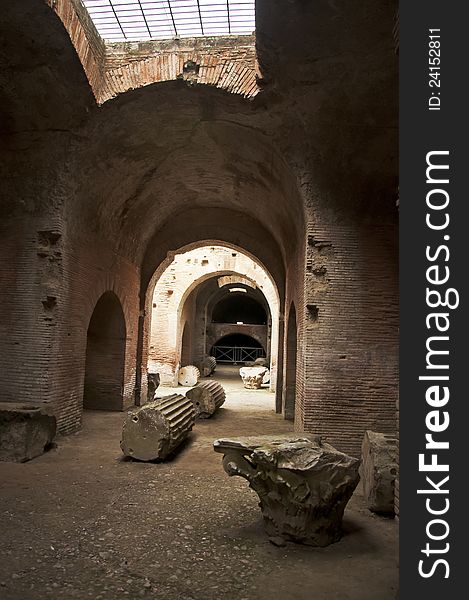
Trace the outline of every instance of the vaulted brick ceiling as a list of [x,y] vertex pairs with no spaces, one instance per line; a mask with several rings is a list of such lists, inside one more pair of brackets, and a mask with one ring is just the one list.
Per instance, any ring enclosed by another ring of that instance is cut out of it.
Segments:
[[[10,69],[0,99],[0,112],[5,115],[1,126],[10,134],[22,135],[27,148],[40,145],[42,168],[74,175],[63,180],[59,193],[66,199],[66,216],[74,232],[91,227],[113,243],[118,251],[149,273],[175,245],[210,237],[240,244],[282,275],[286,258],[293,253],[304,232],[303,188],[324,203],[344,208],[343,219],[349,210],[371,211],[393,206],[396,163],[396,110],[392,92],[396,67],[392,39],[393,3],[365,1],[358,9],[348,3],[257,1],[257,51],[263,78],[263,90],[253,102],[204,86],[189,86],[180,81],[157,84],[126,93],[99,108],[95,104],[81,66],[60,21],[42,0],[25,0],[20,4],[8,3],[2,18],[6,30],[1,43],[1,59]],[[51,201],[50,196],[33,198],[36,206]]]

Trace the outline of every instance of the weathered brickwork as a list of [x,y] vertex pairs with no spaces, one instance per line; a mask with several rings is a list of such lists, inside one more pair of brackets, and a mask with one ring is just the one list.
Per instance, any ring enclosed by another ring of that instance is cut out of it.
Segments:
[[[104,47],[74,0],[40,1],[8,2],[2,15],[3,39],[0,108],[3,119],[0,168],[3,191],[0,209],[2,299],[0,308],[2,400],[30,402],[53,402],[61,433],[79,429],[83,404],[88,327],[98,301],[108,291],[118,298],[125,321],[125,350],[121,392],[114,407],[121,409],[146,396],[145,383],[154,285],[176,255],[208,243],[224,244],[229,254],[243,251],[270,272],[279,296],[268,326],[281,352],[271,354],[278,370],[276,408],[285,413],[285,384],[288,367],[288,312],[295,305],[297,330],[295,428],[321,434],[339,449],[357,456],[365,429],[394,433],[396,425],[398,308],[397,304],[396,139],[395,57],[392,30],[395,7],[366,0],[361,12],[346,4],[333,17],[327,5],[272,2],[257,0],[257,59],[250,39],[206,40]],[[198,274],[187,274],[185,284],[166,288],[179,298],[173,345],[152,344],[175,366],[181,360],[195,359],[207,351],[207,323],[204,316],[219,275],[249,286],[259,276],[235,262],[221,266],[222,270],[198,263]],[[262,69],[262,93],[249,103],[247,81],[255,82],[256,59]],[[114,73],[113,90],[106,87],[106,73]],[[161,85],[147,84],[180,78],[184,81]],[[184,323],[190,324],[184,348],[182,342]],[[200,283],[198,294],[190,292],[193,283]],[[144,86],[137,94],[123,91]],[[113,102],[101,102],[117,93]],[[15,32],[22,30],[21,45]]]
[[[305,269],[304,262],[305,247],[300,247],[295,255],[287,272],[287,278],[285,308],[281,318],[280,330],[281,334],[281,344],[284,352],[279,355],[280,362],[279,367],[282,371],[282,396],[278,395],[277,411],[290,418],[294,417],[295,427],[298,431],[308,431],[304,421],[306,368],[305,363],[305,357],[308,351],[304,343],[304,273]],[[289,315],[292,305],[295,309],[297,349],[296,360],[296,374],[292,374],[292,368],[287,361],[289,336],[288,335]],[[294,382],[295,398],[293,412],[286,410],[287,400],[287,369]]]
[[[67,289],[66,308],[61,337],[62,343],[57,371],[54,376],[57,388],[62,399],[59,406],[59,420],[61,430],[65,432],[76,430],[82,412],[84,387],[87,338],[87,332],[92,315],[98,301],[107,292],[113,292],[120,301],[125,320],[126,331],[123,388],[119,401],[113,407],[122,410],[134,403],[136,368],[136,332],[138,320],[138,289],[139,283],[138,270],[131,264],[118,256],[97,239],[82,234],[79,238],[78,246],[72,242],[72,248],[67,261],[67,269],[64,275]],[[86,238],[86,244],[81,245]]]
[[135,89],[153,83],[180,79],[190,84],[210,85],[249,98],[255,97],[259,90],[256,78],[255,36],[241,36],[233,38],[191,38],[163,43],[151,42],[106,44],[106,88],[99,99],[102,102],[130,89]]
[[395,292],[397,285],[397,270],[395,262],[397,227],[391,222],[383,222],[370,232],[364,223],[343,222],[321,227],[315,225],[309,229],[308,238],[305,291],[304,332],[304,344],[308,351],[305,356],[304,373],[305,377],[302,422],[305,429],[327,437],[330,442],[342,451],[357,454],[359,450],[358,440],[366,428],[389,433],[396,433],[395,402],[397,390],[398,308]]
[[[399,437],[400,431],[400,424],[399,417],[400,419],[399,410],[399,393],[397,394],[396,409],[396,427],[397,431],[396,435],[397,441],[397,460],[398,466],[400,459]],[[399,469],[396,477],[394,491],[395,492],[394,505],[395,516],[399,518],[399,509],[400,505],[399,502],[400,498],[399,477]]]
[[[200,315],[196,315],[196,298],[191,292],[210,278],[217,278],[221,275],[233,273],[255,282],[267,300],[276,325],[273,329],[270,355],[277,356],[278,340],[278,294],[270,278],[260,265],[244,254],[231,248],[212,246],[205,246],[176,255],[155,283],[153,293],[147,292],[152,299],[151,312],[151,329],[148,362],[149,371],[159,372],[162,384],[174,385],[177,375],[177,368],[181,366],[182,338],[185,324],[188,323],[192,331],[192,341],[199,340],[198,345],[192,345],[190,354],[194,359],[201,360],[215,343],[214,328],[208,329],[209,322],[201,322]],[[253,328],[253,333],[263,341],[265,346],[267,341],[265,329],[263,338]],[[276,368],[274,360],[273,365],[275,381]],[[206,306],[202,309],[205,317]]]

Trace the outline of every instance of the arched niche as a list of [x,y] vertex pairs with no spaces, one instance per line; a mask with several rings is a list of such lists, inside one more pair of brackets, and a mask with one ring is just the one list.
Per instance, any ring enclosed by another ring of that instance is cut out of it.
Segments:
[[86,409],[113,410],[122,410],[123,402],[125,359],[126,337],[126,327],[124,315],[121,304],[117,296],[113,292],[107,291],[99,298],[91,317],[87,332],[86,360],[85,367],[83,406]]
[[284,413],[285,419],[294,420],[295,416],[296,386],[297,356],[297,327],[296,312],[294,304],[292,303],[289,311],[287,332],[286,347],[285,374],[284,397]]

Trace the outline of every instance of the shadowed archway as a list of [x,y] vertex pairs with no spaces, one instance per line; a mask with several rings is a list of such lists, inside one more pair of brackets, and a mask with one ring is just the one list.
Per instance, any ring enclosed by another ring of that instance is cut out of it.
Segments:
[[294,420],[295,416],[296,382],[297,356],[297,329],[296,312],[294,304],[292,303],[289,311],[287,335],[286,347],[285,376],[284,401],[284,417],[289,420]]
[[125,356],[126,334],[125,319],[119,299],[113,292],[108,291],[104,293],[98,301],[92,314],[88,328],[83,403],[84,409],[122,410],[123,399]]
[[188,321],[184,325],[182,338],[181,355],[181,366],[186,366],[192,364],[192,357],[191,346],[192,342],[191,335],[191,327]]

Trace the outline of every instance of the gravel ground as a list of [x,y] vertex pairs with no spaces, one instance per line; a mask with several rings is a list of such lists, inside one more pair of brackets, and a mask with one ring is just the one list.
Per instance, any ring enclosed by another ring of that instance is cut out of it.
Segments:
[[56,448],[26,464],[0,463],[1,494],[0,499],[0,600],[5,600],[154,598],[164,600],[340,600],[395,600],[397,591],[397,525],[393,520],[376,517],[365,509],[358,489],[345,512],[343,540],[326,548],[317,549],[289,543],[281,548],[272,545],[263,532],[257,496],[242,478],[229,478],[221,467],[221,455],[212,452],[213,439],[228,436],[291,432],[292,425],[273,412],[274,399],[268,390],[244,390],[233,370],[220,368],[216,375],[227,391],[227,401],[214,418],[197,423],[190,438],[171,461],[159,464],[134,462],[123,458],[119,447],[122,413],[85,412],[83,430],[78,434],[58,439]]

